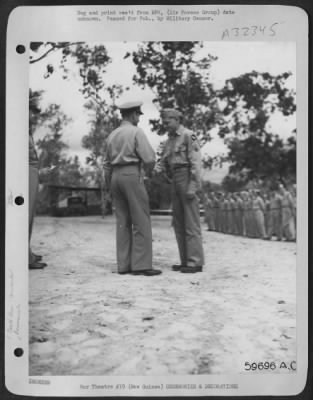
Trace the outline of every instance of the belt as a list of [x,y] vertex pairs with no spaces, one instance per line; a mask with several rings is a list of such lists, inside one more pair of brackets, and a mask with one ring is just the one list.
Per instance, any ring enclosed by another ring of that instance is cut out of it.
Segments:
[[188,169],[189,167],[189,165],[181,165],[177,164],[177,165],[172,166],[172,170],[175,170],[173,171],[180,169]]
[[113,168],[117,167],[117,168],[121,167],[134,166],[138,166],[139,168],[140,164],[137,162],[130,162],[132,163],[118,164],[113,164],[112,166]]

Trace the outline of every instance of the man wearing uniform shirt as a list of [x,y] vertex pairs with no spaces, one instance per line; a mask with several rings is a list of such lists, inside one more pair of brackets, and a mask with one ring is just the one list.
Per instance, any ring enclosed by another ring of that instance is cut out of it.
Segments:
[[41,262],[42,256],[36,255],[32,252],[30,244],[31,240],[33,224],[36,208],[36,204],[38,188],[39,176],[39,161],[38,156],[36,151],[32,134],[29,131],[29,258],[28,262],[29,266],[29,269],[42,269],[48,265]]
[[264,239],[266,238],[265,223],[264,212],[265,214],[265,205],[264,201],[261,196],[259,190],[254,190],[252,193],[252,206],[253,212],[252,210],[255,227],[255,237]]
[[220,206],[221,198],[221,192],[217,192],[215,195],[215,204],[216,222],[216,230],[217,232],[221,232],[221,208],[220,210],[221,204]]
[[205,221],[207,225],[208,228],[206,229],[209,231],[215,231],[214,211],[213,206],[213,198],[212,200],[213,195],[209,193],[205,193],[204,196],[205,217]]
[[288,241],[295,241],[295,230],[294,205],[291,193],[281,184],[279,186],[279,192],[281,196],[281,205],[282,227],[282,232],[284,238]]
[[172,179],[172,196],[173,218],[173,225],[178,245],[181,264],[172,266],[173,271],[180,271],[184,273],[190,273],[201,272],[203,267],[204,261],[200,221],[199,202],[196,194],[200,187],[200,180],[201,158],[200,147],[195,134],[180,123],[181,117],[181,113],[174,109],[164,109],[161,114],[163,124],[168,133],[168,139],[165,144],[164,151],[158,168],[169,171]]
[[226,233],[227,222],[226,215],[227,217],[226,207],[227,203],[226,202],[226,194],[222,193],[221,192],[220,199],[220,217],[221,225],[220,225],[222,234],[223,233]]
[[270,192],[269,215],[269,222],[267,234],[267,239],[270,241],[274,233],[278,241],[282,241],[282,199],[280,195],[277,190],[273,190]]
[[115,206],[116,220],[116,237],[118,274],[126,274],[151,276],[160,274],[162,271],[152,269],[152,235],[148,195],[144,186],[141,168],[153,169],[155,162],[155,154],[142,129],[137,127],[141,113],[141,102],[124,103],[119,108],[123,119],[121,125],[110,134],[107,140],[107,146],[104,165],[107,185],[110,185]]
[[297,229],[297,188],[296,184],[293,184],[292,187],[292,191],[291,191],[293,203],[293,209],[294,219],[295,237],[296,238],[297,231],[296,227]]
[[240,193],[236,193],[237,211],[236,209],[237,215],[236,219],[237,221],[237,228],[239,236],[244,234],[243,220],[244,216],[244,207],[242,198]]

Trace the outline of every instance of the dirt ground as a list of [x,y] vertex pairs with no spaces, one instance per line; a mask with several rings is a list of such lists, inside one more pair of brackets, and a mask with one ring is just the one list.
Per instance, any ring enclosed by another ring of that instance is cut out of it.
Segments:
[[43,270],[33,270],[29,271],[30,348],[29,375],[151,375],[231,373],[235,374],[245,372],[245,362],[275,362],[277,373],[288,373],[292,370],[277,368],[283,361],[287,365],[296,360],[296,244],[245,238],[207,231],[203,223],[203,238],[206,260],[204,273],[186,274],[171,271],[170,266],[179,261],[177,248],[169,217],[152,216],[153,232],[154,267],[162,269],[163,275],[151,277],[116,274],[115,247],[115,220],[112,216],[103,218],[99,217],[76,217],[66,218],[36,217],[33,233],[33,251],[43,255],[48,267]]

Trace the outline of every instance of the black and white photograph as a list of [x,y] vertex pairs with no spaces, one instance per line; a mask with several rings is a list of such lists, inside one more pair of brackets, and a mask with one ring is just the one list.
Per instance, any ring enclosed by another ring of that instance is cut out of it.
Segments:
[[[108,39],[82,40],[80,35],[51,40],[45,36],[32,37],[27,44],[28,81],[25,85],[28,131],[28,200],[25,204],[28,226],[26,230],[28,270],[27,293],[27,369],[30,383],[44,383],[55,377],[84,377],[77,390],[92,394],[107,387],[98,380],[90,381],[87,377],[115,378],[112,387],[127,395],[150,389],[161,396],[163,389],[196,389],[203,394],[193,379],[215,376],[215,382],[228,385],[229,393],[238,389],[238,376],[277,376],[287,380],[299,372],[297,277],[301,266],[298,261],[299,216],[298,181],[300,160],[298,144],[306,133],[299,131],[299,77],[296,38],[270,40],[279,30],[279,23],[274,22],[247,28],[252,39],[231,40],[236,31],[224,28],[221,40],[189,40],[165,39],[157,40]],[[195,9],[171,12],[164,6],[162,16],[181,25],[184,18],[215,18],[214,12],[201,13]],[[125,385],[120,377],[154,379],[143,388],[139,381]],[[107,11],[106,17],[121,18],[119,14]],[[90,14],[81,10],[81,22]],[[159,377],[167,377],[166,385]]]
[[29,259],[30,329],[30,374],[153,375],[241,372],[257,361],[265,363],[264,368],[270,370],[281,361],[296,369],[296,142],[295,43],[241,43],[236,45],[202,42],[80,43],[39,43],[31,43],[29,159],[30,167],[30,221],[31,243]]

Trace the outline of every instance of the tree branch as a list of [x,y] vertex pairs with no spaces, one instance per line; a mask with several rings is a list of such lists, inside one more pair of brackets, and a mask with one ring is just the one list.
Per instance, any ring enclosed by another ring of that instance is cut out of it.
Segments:
[[57,49],[57,48],[58,47],[54,46],[52,47],[38,58],[36,59],[32,59],[30,60],[30,64],[36,63],[37,62],[41,60],[46,57],[49,53]]
[[59,45],[55,44],[53,45],[51,44],[52,47],[39,57],[35,59],[31,59],[30,61],[30,65],[31,64],[38,62],[44,58],[51,52],[59,49],[68,47],[79,44],[84,43],[82,42],[75,42],[65,45]]
[[96,96],[92,95],[90,95],[88,96],[90,100],[95,102],[104,112],[105,110],[104,106],[102,102],[103,101],[99,101]]

